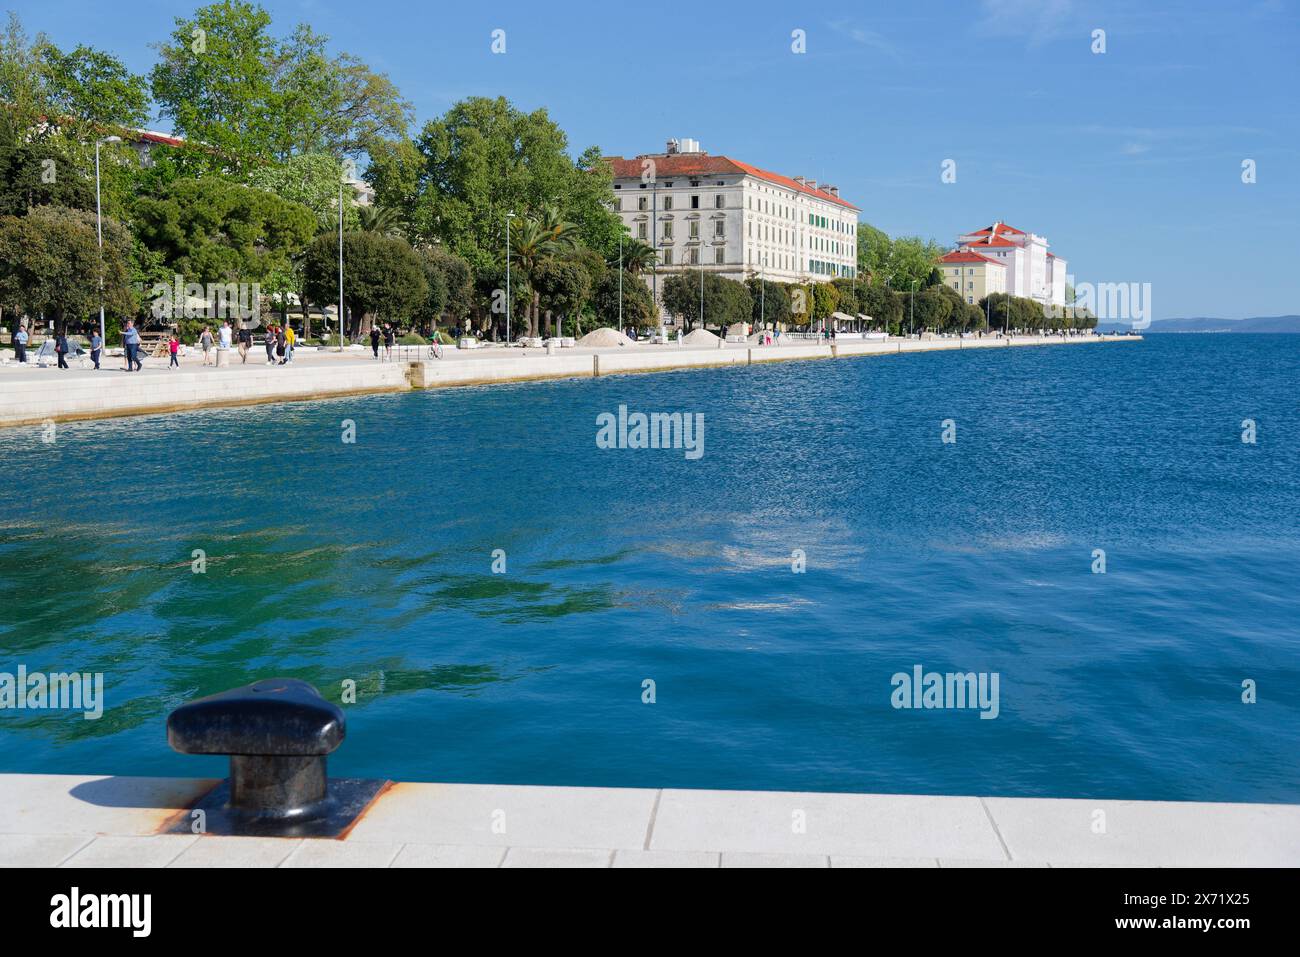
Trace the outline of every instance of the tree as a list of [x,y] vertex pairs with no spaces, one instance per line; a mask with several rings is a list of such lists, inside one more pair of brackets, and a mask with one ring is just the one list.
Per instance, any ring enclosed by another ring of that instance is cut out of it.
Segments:
[[[545,308],[545,325],[542,333],[548,336],[553,333],[553,321],[565,318],[576,319],[591,292],[592,280],[586,268],[576,261],[551,258],[541,262],[532,278],[532,282],[538,302]],[[576,328],[571,321],[570,329]]]
[[916,292],[914,299],[914,316],[911,312],[912,307],[909,303],[909,328],[913,323],[917,330],[939,330],[945,327],[954,309],[962,304],[960,297],[955,291],[943,284],[923,288]]
[[136,211],[137,233],[150,247],[162,253],[166,264],[188,282],[240,281],[257,283],[277,273],[283,276],[290,271],[293,257],[302,251],[317,231],[317,216],[305,206],[265,191],[210,177],[196,180],[175,180],[160,198],[145,197],[138,201]]
[[429,292],[413,313],[413,317],[425,328],[433,330],[445,315],[456,321],[465,318],[471,306],[472,284],[468,266],[464,261],[439,247],[415,249]]
[[766,281],[756,276],[752,276],[745,281],[751,300],[751,314],[748,320],[754,328],[777,328],[778,324],[786,323],[792,320],[791,300],[784,285],[771,281]]
[[214,166],[247,165],[256,160],[284,159],[297,153],[326,152],[338,158],[359,153],[380,136],[404,134],[411,110],[389,80],[346,53],[332,58],[327,51],[328,39],[301,25],[289,36],[278,40],[270,34],[271,18],[261,7],[239,0],[223,0],[201,7],[189,18],[177,18],[169,40],[159,45],[160,61],[149,74],[153,96],[178,133],[211,149]]
[[69,155],[65,143],[55,138],[21,142],[0,142],[0,215],[24,215],[29,208],[44,205],[54,205],[91,210],[95,208],[94,180]]
[[[347,335],[367,335],[375,318],[397,322],[417,313],[427,298],[429,290],[420,261],[406,240],[370,232],[357,231],[344,234],[343,245],[345,305],[349,316]],[[305,261],[307,294],[316,302],[329,302],[337,299],[338,281],[338,240],[335,236],[321,235],[308,248]]]
[[843,277],[834,278],[831,283],[837,291],[838,301],[837,307],[838,311],[851,315],[855,315],[862,311],[859,293],[861,288],[859,282],[855,279]]
[[40,48],[40,59],[48,88],[48,103],[53,115],[79,123],[85,130],[111,125],[134,127],[143,125],[148,119],[148,84],[144,77],[132,73],[114,56],[82,44],[67,54],[48,42]]
[[[451,250],[467,260],[477,275],[483,275],[504,259],[506,214],[556,208],[560,219],[574,224],[578,237],[591,242],[607,234],[616,246],[620,224],[616,215],[606,207],[608,167],[584,168],[569,158],[567,136],[542,109],[526,114],[500,98],[473,97],[455,104],[444,116],[427,124],[415,143],[424,160],[412,214],[416,236],[439,239]],[[595,248],[608,257],[610,249]]]
[[937,243],[914,237],[902,237],[892,241],[885,261],[879,273],[891,288],[904,292],[909,291],[914,282],[918,290],[934,283],[937,259],[945,252]]
[[838,292],[830,282],[822,282],[813,284],[812,291],[810,318],[814,322],[827,320],[838,308]]
[[597,285],[593,297],[593,305],[597,318],[603,325],[614,326],[618,324],[621,303],[622,327],[630,326],[643,330],[657,327],[658,320],[650,289],[641,278],[629,270],[623,270],[621,292],[618,269],[610,269]]
[[669,312],[679,317],[688,329],[702,323],[725,327],[733,323],[750,321],[753,307],[751,295],[745,284],[713,273],[703,273],[704,303],[703,318],[700,313],[701,271],[688,270],[667,276],[661,287],[664,306]]
[[863,290],[861,311],[872,317],[873,321],[884,330],[896,333],[900,331],[904,308],[903,296],[881,283],[872,283]]
[[536,280],[547,262],[555,259],[571,257],[578,250],[577,226],[562,219],[555,206],[545,206],[538,215],[524,217],[511,230],[512,268],[518,265],[520,284],[531,292],[528,313],[528,335],[539,336],[540,304],[541,289]]
[[890,246],[889,237],[882,231],[866,223],[860,223],[857,228],[857,262],[859,276],[871,279],[882,273],[887,260]]
[[[277,195],[283,199],[301,204],[312,211],[318,231],[337,231],[340,186],[344,173],[343,164],[329,153],[318,152],[293,155],[282,161],[260,165],[249,172],[248,185]],[[353,202],[355,194],[351,186],[344,185],[344,230],[356,230],[359,226],[358,208]]]
[[[635,275],[650,271],[657,261],[657,255],[654,249],[649,244],[637,239],[625,238],[622,245],[621,259],[623,268]],[[611,266],[616,269],[619,261],[619,256],[617,250],[610,262]]]
[[64,332],[69,321],[81,321],[98,310],[101,301],[100,284],[103,280],[103,303],[108,312],[119,315],[133,315],[138,304],[128,283],[127,256],[130,241],[121,226],[112,220],[105,220],[105,243],[101,254],[92,217],[82,212],[58,207],[40,207],[21,217],[0,216],[0,302],[31,316],[52,320],[57,332]]
[[390,236],[402,235],[396,210],[394,208],[375,205],[357,207],[360,229],[369,232],[374,232]]

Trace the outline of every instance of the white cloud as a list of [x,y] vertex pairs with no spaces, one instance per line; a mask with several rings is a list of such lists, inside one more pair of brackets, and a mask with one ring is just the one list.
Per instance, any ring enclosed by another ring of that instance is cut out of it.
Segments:
[[981,18],[976,22],[975,31],[979,35],[991,37],[1023,37],[1031,47],[1040,45],[1063,33],[1073,11],[1072,0],[981,0]]

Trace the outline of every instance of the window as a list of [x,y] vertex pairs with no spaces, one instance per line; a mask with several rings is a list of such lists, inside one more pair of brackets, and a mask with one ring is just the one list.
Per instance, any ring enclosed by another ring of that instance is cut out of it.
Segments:
[[699,251],[698,247],[692,247],[689,251],[689,263],[692,265],[699,265]]
[[663,250],[662,256],[664,264],[670,266],[673,264],[672,248],[668,248]]
[[648,205],[649,201],[647,197],[641,195],[638,199],[638,209],[643,211],[648,209]]
[[725,196],[722,194],[717,194],[715,197],[715,209],[721,209],[725,208]]
[[616,211],[623,211],[623,201],[622,197],[617,197],[615,201],[615,207]]
[[699,195],[693,195],[690,197],[691,205],[691,209],[700,209],[700,199]]
[[724,235],[724,228],[725,224],[723,220],[716,220],[714,224],[714,236],[721,239]]
[[715,264],[719,265],[724,264],[724,256],[725,250],[722,248],[715,248]]
[[638,238],[642,240],[647,239],[647,225],[644,221],[638,224]]
[[667,210],[673,210],[673,199],[671,195],[665,197],[663,209]]
[[663,223],[663,238],[667,240],[672,240],[673,236],[673,224],[670,220]]
[[689,238],[694,239],[699,239],[699,223],[696,219],[689,223]]

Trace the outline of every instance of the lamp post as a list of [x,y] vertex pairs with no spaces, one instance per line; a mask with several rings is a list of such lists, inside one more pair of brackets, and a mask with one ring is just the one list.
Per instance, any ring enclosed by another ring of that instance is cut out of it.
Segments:
[[[704,293],[704,265],[702,255],[697,263],[700,273],[700,328],[704,330],[705,326]],[[725,329],[724,331],[724,340],[725,338]]]
[[622,228],[620,228],[619,243],[619,261],[618,284],[618,307],[619,329],[622,330],[623,326],[623,239]]
[[516,215],[509,211],[506,215],[506,261],[507,299],[506,303],[507,309],[507,346],[511,341],[511,263],[510,240],[510,227],[511,221]]
[[104,143],[121,143],[121,138],[114,135],[96,140],[95,149],[96,205],[97,219],[97,239],[99,262],[99,289],[100,295],[99,326],[101,349],[106,345],[105,328],[104,283],[102,255],[102,216],[100,178],[100,146]]
[[911,283],[909,311],[909,339],[912,334],[914,326],[914,302],[915,288],[917,281],[913,280]]
[[346,171],[340,175],[339,192],[338,271],[338,325],[339,347],[340,354],[344,351],[344,320],[345,313],[343,279],[343,234],[344,212],[344,187],[346,176]]

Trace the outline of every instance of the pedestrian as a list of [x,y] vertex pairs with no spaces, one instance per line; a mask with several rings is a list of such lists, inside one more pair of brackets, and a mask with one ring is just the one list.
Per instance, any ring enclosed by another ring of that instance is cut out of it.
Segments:
[[372,351],[375,359],[378,360],[379,356],[379,346],[381,335],[377,325],[371,327],[370,334],[370,339],[372,347]]
[[69,347],[67,338],[65,332],[61,331],[56,334],[55,341],[55,349],[57,356],[57,367],[61,369],[68,369],[69,367],[66,361],[66,356]]
[[229,350],[232,346],[232,329],[228,320],[224,320],[219,333],[219,347],[224,350]]
[[123,338],[125,357],[127,361],[127,371],[139,371],[142,367],[142,363],[139,357],[140,336],[139,331],[135,328],[133,320],[127,320],[123,333]]
[[265,347],[268,365],[274,364],[274,354],[276,339],[276,331],[274,326],[269,326],[266,331],[265,338]]
[[296,335],[291,325],[287,325],[285,329],[285,364],[292,362],[294,348],[296,341]]
[[241,364],[246,364],[247,356],[252,344],[252,338],[251,331],[241,323],[241,327],[238,333],[238,349],[241,360]]
[[279,364],[283,365],[286,361],[285,357],[286,353],[287,339],[285,331],[282,327],[277,327],[275,345],[276,354],[279,358]]
[[177,333],[174,329],[169,338],[168,348],[170,356],[169,369],[173,367],[179,369],[178,357],[179,345],[179,338]]
[[205,326],[200,337],[200,343],[203,353],[203,365],[206,366],[209,364],[211,350],[214,342],[214,338],[209,326]]
[[100,369],[100,360],[103,344],[103,340],[98,331],[91,332],[90,341],[90,351],[95,371]]
[[26,347],[29,339],[25,322],[21,322],[16,333],[13,338],[16,362],[25,364],[27,362],[26,353]]
[[386,361],[392,361],[392,350],[395,343],[395,330],[392,324],[385,324],[384,333],[385,357]]

